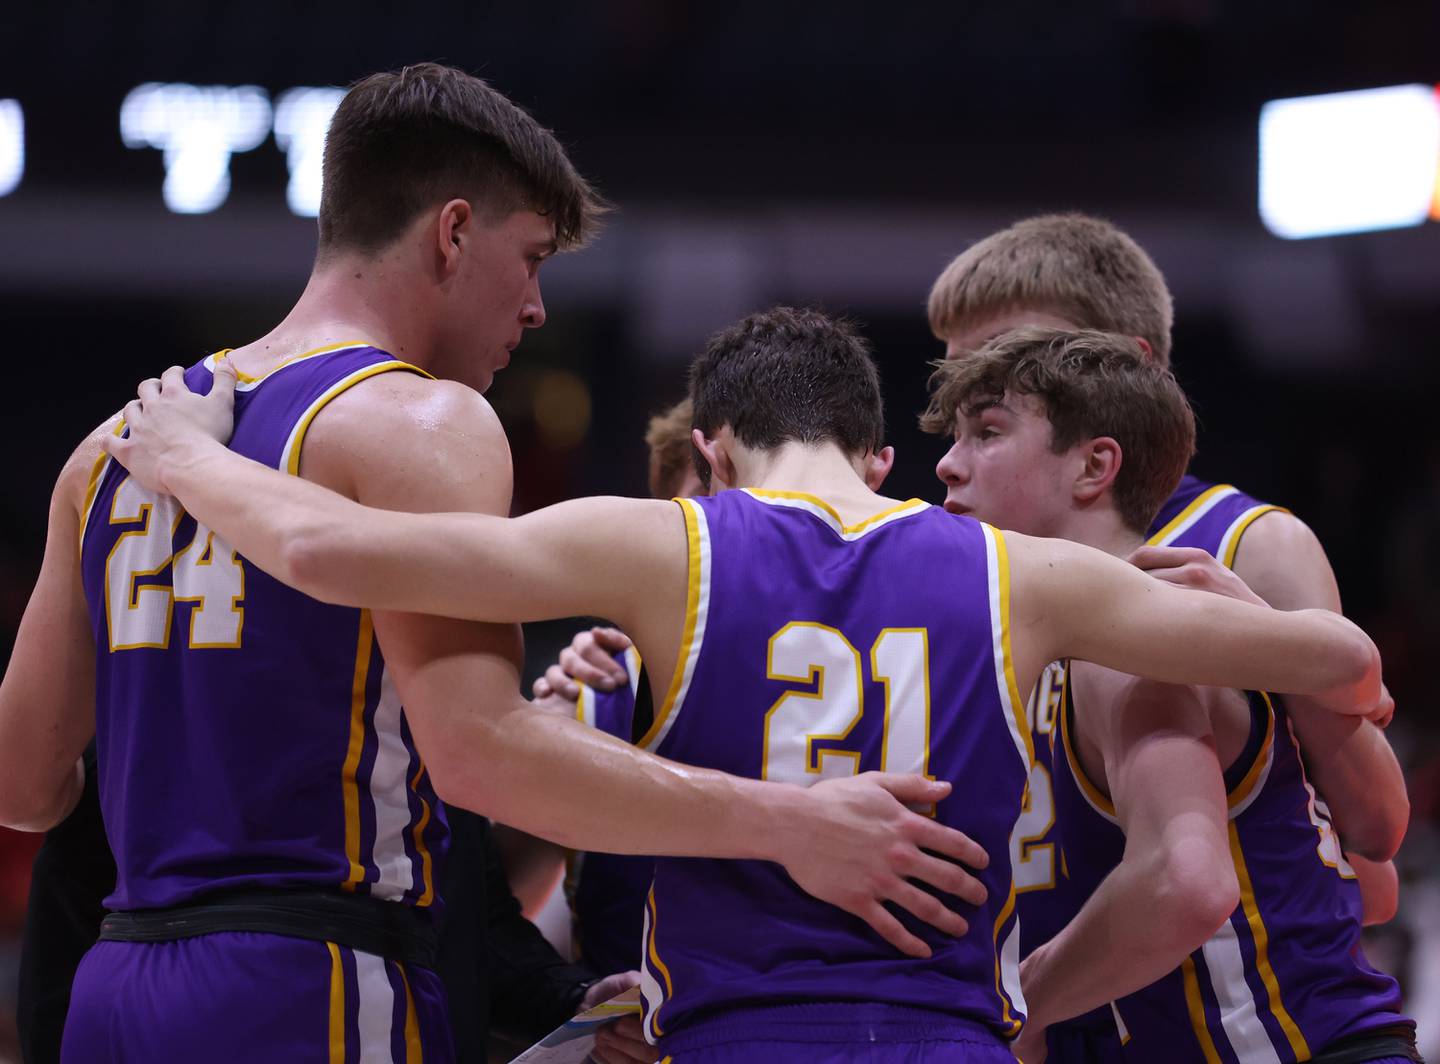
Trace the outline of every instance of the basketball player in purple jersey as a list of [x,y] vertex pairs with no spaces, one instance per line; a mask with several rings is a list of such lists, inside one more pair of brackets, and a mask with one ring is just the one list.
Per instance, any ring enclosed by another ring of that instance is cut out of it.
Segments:
[[[1162,274],[1142,248],[1107,221],[1076,214],[1031,217],[976,243],[951,262],[932,286],[927,308],[933,334],[945,344],[947,358],[962,358],[1002,332],[1025,326],[1097,329],[1135,337],[1160,366],[1170,365],[1172,300]],[[1220,556],[1269,604],[1279,609],[1314,608],[1341,610],[1338,588],[1322,547],[1307,527],[1286,510],[1264,504],[1227,485],[1212,485],[1186,474],[1149,529],[1152,543],[1203,549]],[[1301,713],[1297,723],[1316,787],[1329,799],[1341,837],[1360,868],[1364,855],[1380,858],[1393,851],[1406,827],[1404,782],[1397,762],[1375,724],[1331,715]],[[1019,830],[1012,842],[1024,954],[1056,934],[1084,899],[1073,897],[1055,825],[1049,762],[1063,675],[1059,666],[1048,669],[1028,701],[1037,757]],[[1108,1011],[1052,1029],[1052,1039],[1075,1037],[1065,1061],[1118,1060],[1118,1039]],[[1137,555],[1136,563],[1157,566],[1158,576],[1207,580],[1205,567],[1190,566],[1182,577],[1173,554],[1152,551]]]
[[[1379,702],[1378,656],[1363,633],[1328,611],[1281,612],[1174,588],[1087,547],[1008,534],[919,502],[881,499],[862,477],[884,428],[876,371],[857,335],[816,313],[779,309],[749,318],[714,338],[693,369],[694,438],[714,487],[748,489],[673,503],[623,499],[580,499],[512,520],[466,515],[415,515],[372,509],[232,453],[195,425],[225,403],[189,393],[179,369],[146,384],[126,412],[133,434],[106,445],[143,482],[170,493],[262,568],[320,598],[489,618],[604,614],[632,633],[650,668],[658,710],[643,746],[742,775],[821,786],[871,766],[901,767],[957,782],[958,794],[934,808],[938,822],[961,826],[992,855],[963,933],[942,937],[904,918],[934,949],[929,958],[898,958],[864,923],[811,901],[767,863],[662,859],[646,905],[646,1030],[678,1061],[1003,1059],[1023,1020],[1007,841],[1019,811],[1031,757],[1017,684],[1032,685],[1046,662],[1074,656],[1177,681],[1302,688],[1338,712],[1371,712]],[[923,890],[902,894],[912,910],[925,911]],[[239,502],[258,493],[269,501],[263,509]]]
[[[1322,803],[1308,783],[1291,723],[1313,706],[1294,710],[1262,693],[1159,684],[1078,661],[1066,671],[1053,754],[1057,821],[1072,887],[1085,905],[1054,939],[1037,947],[1022,965],[1022,985],[1032,1013],[1015,1051],[1028,1064],[1045,1060],[1045,1025],[1116,1001],[1125,1060],[1203,1063],[1415,1061],[1413,1023],[1399,1013],[1399,986],[1367,964],[1360,950],[1361,894]],[[1029,532],[1047,531],[1124,557],[1135,549],[1193,453],[1194,427],[1188,404],[1169,372],[1148,361],[1135,341],[1110,334],[1029,328],[1007,333],[964,360],[942,362],[925,427],[953,435],[954,444],[936,469],[947,486],[946,507]],[[1262,602],[1232,577],[1236,596]]]
[[[445,1005],[433,972],[435,888],[447,845],[443,798],[578,846],[776,859],[807,889],[876,921],[895,946],[929,954],[879,903],[896,896],[945,930],[965,923],[901,877],[916,875],[963,896],[979,888],[964,869],[921,852],[920,846],[983,865],[974,843],[902,806],[942,798],[949,785],[879,776],[806,791],[675,767],[575,723],[534,712],[518,697],[519,631],[399,612],[333,608],[292,592],[208,525],[129,477],[100,451],[121,427],[113,421],[92,434],[65,466],[54,494],[45,560],[0,691],[0,822],[41,830],[61,819],[81,790],[75,763],[92,733],[98,736],[103,813],[120,872],[110,919],[77,976],[62,1052],[72,1062],[450,1060]],[[444,67],[425,65],[365,79],[344,98],[327,137],[318,260],[303,296],[283,322],[262,339],[189,368],[194,387],[236,393],[235,447],[285,480],[310,481],[363,502],[395,510],[509,512],[511,473],[505,435],[480,393],[544,314],[537,276],[542,261],[590,233],[600,203],[549,132],[481,81]]]

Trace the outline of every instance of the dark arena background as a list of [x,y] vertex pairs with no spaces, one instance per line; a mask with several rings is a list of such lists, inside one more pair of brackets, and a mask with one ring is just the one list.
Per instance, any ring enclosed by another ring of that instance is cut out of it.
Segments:
[[[0,11],[0,320],[10,372],[5,407],[7,489],[0,498],[0,653],[8,650],[38,569],[53,478],[80,437],[130,398],[139,379],[255,338],[283,315],[302,287],[313,256],[320,145],[336,89],[369,72],[434,58],[483,76],[555,130],[581,169],[618,208],[595,244],[545,267],[547,326],[528,336],[489,394],[513,444],[517,513],[582,494],[645,494],[645,420],[679,396],[687,362],[713,329],[774,302],[819,306],[854,318],[877,350],[898,457],[888,494],[941,499],[932,468],[944,448],[915,428],[931,360],[943,354],[925,322],[925,293],[944,263],[975,240],[1028,214],[1075,209],[1114,220],[1154,256],[1175,295],[1174,365],[1202,420],[1195,472],[1289,507],[1320,535],[1338,575],[1347,613],[1378,641],[1398,710],[1388,734],[1408,774],[1413,816],[1402,852],[1400,915],[1366,935],[1373,962],[1400,978],[1426,1054],[1440,1056],[1440,732],[1433,702],[1440,634],[1440,447],[1435,400],[1440,324],[1440,7],[1426,0],[1244,4],[1233,0],[1113,0],[1103,3],[678,3],[650,0],[564,5],[475,3],[266,5],[215,0],[205,3],[11,3]],[[13,1017],[16,963],[35,836],[0,832],[0,1061],[19,1060]],[[543,671],[576,627],[568,621],[527,631],[527,672]],[[1299,99],[1360,92],[1315,119]]]

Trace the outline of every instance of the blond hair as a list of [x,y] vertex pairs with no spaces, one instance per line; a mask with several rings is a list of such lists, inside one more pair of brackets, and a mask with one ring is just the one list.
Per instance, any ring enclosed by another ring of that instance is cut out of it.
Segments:
[[1195,424],[1191,405],[1169,369],[1148,358],[1135,338],[1095,331],[1072,332],[1031,327],[1004,333],[967,358],[940,361],[931,379],[932,400],[919,422],[926,432],[953,434],[959,416],[969,417],[1004,401],[1006,394],[1034,396],[1042,403],[1051,428],[1051,449],[1058,454],[1089,438],[1110,437],[1118,443],[1123,457],[1112,487],[1115,508],[1127,527],[1143,535],[1184,474],[1195,448]]
[[1174,303],[1159,268],[1138,244],[1108,221],[1073,213],[1032,217],[975,243],[951,262],[932,286],[928,302],[929,323],[937,338],[944,340],[962,324],[1021,309],[1048,310],[1081,327],[1145,339],[1158,363],[1169,366]]
[[652,497],[666,499],[675,495],[683,483],[688,470],[693,467],[691,431],[693,418],[691,398],[687,397],[650,419],[645,437],[649,453],[649,486]]

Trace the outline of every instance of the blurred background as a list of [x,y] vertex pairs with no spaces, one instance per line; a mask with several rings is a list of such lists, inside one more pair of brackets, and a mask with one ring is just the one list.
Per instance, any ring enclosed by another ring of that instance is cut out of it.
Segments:
[[[105,3],[0,6],[0,319],[9,371],[7,491],[0,498],[0,653],[7,653],[40,561],[52,480],[80,436],[123,404],[140,378],[259,336],[284,314],[304,284],[315,245],[308,170],[332,95],[288,91],[342,86],[374,70],[435,58],[481,74],[556,130],[580,167],[619,207],[598,243],[544,268],[549,325],[528,337],[490,393],[515,450],[517,512],[583,493],[645,493],[644,421],[680,395],[687,361],[712,329],[773,302],[812,304],[853,316],[874,344],[885,378],[897,462],[890,493],[941,498],[932,470],[943,447],[913,427],[937,344],[925,325],[924,296],[943,265],[971,242],[1028,214],[1073,209],[1106,216],[1132,234],[1158,261],[1176,297],[1175,363],[1203,421],[1196,472],[1294,509],[1327,544],[1350,615],[1377,637],[1400,709],[1390,735],[1409,773],[1415,817],[1402,856],[1401,916],[1372,936],[1372,959],[1403,979],[1427,1052],[1440,1056],[1440,728],[1430,703],[1440,639],[1440,443],[1434,397],[1440,298],[1440,126],[1440,101],[1440,7],[1429,0],[1244,4],[1219,0],[1104,0],[1094,3],[690,3],[502,4],[440,0],[415,10],[403,4]],[[1408,118],[1319,121],[1326,141],[1274,170],[1261,215],[1261,112],[1268,100],[1407,85]],[[14,960],[35,838],[6,832],[0,847],[0,1061],[13,1051]],[[1364,230],[1290,240],[1276,233],[1327,232],[1326,204],[1365,183],[1364,164],[1432,197],[1413,209],[1362,204],[1328,229]],[[562,623],[529,631],[530,673],[541,671],[576,626]],[[176,99],[210,110],[221,132],[176,127]]]

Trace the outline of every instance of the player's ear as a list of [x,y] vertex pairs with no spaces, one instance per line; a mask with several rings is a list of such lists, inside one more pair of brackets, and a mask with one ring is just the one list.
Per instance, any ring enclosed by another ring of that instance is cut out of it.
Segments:
[[895,454],[893,446],[886,446],[877,451],[872,450],[865,452],[864,461],[863,478],[869,490],[878,492],[886,479],[893,466]]
[[692,444],[708,464],[711,475],[711,482],[708,486],[712,492],[737,486],[735,468],[732,458],[725,444],[727,438],[733,439],[726,427],[722,427],[713,438],[707,437],[701,429],[692,429]]
[[469,202],[461,197],[444,203],[436,217],[435,238],[440,270],[443,278],[448,278],[458,271],[464,241],[471,237],[473,209]]
[[1140,347],[1146,359],[1153,362],[1155,358],[1153,347],[1151,343],[1143,337],[1137,336],[1133,338]]
[[1092,502],[1111,488],[1120,470],[1123,460],[1123,453],[1118,441],[1110,437],[1098,437],[1081,446],[1084,463],[1074,485],[1075,500],[1082,502]]

